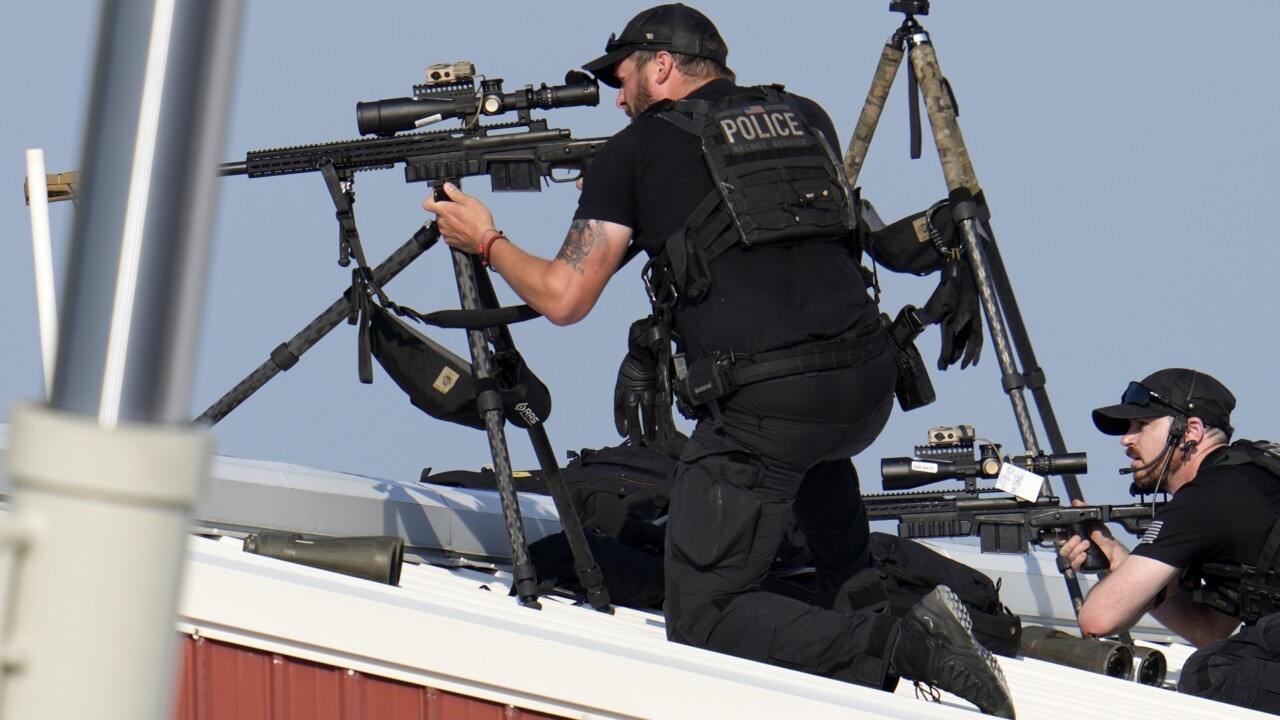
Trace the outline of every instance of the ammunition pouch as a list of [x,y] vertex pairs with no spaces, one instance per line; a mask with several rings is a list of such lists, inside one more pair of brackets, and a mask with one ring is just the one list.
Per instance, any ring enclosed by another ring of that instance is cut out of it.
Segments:
[[1250,566],[1235,566],[1220,564],[1206,564],[1201,570],[1208,580],[1206,584],[1191,591],[1192,600],[1229,615],[1238,617],[1245,625],[1253,625],[1263,617],[1280,611],[1280,583],[1272,573],[1265,573],[1262,580],[1257,579],[1255,568]]
[[[475,378],[471,364],[379,306],[372,304],[368,314],[370,350],[373,356],[397,385],[409,396],[411,404],[432,417],[477,429],[484,429],[485,425],[477,404],[477,397],[487,387]],[[505,416],[515,426],[526,429],[545,421],[552,409],[549,389],[529,369],[517,352],[495,354],[495,377],[488,381],[501,397]]]
[[889,337],[878,327],[862,336],[852,335],[834,340],[808,344],[782,350],[751,354],[715,353],[685,366],[682,357],[674,358],[676,369],[675,388],[682,402],[696,409],[726,396],[742,387],[767,380],[853,366],[875,357],[885,349]]

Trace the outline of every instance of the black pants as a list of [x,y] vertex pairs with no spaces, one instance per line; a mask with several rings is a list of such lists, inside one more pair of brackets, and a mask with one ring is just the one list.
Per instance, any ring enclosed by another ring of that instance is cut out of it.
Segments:
[[[878,687],[885,681],[887,647],[896,632],[896,621],[883,614],[845,614],[830,610],[835,589],[867,564],[869,530],[856,473],[849,458],[869,446],[882,430],[892,410],[896,365],[888,351],[857,366],[806,376],[794,376],[745,387],[722,403],[723,421],[718,426],[707,418],[698,423],[677,466],[669,517],[665,564],[667,633],[672,640],[763,662]],[[823,607],[759,590],[792,517],[802,529],[818,570]]]
[[1233,636],[1210,644],[1198,650],[1183,665],[1177,691],[1274,714],[1280,714],[1280,614],[1263,617],[1256,625],[1244,627]]

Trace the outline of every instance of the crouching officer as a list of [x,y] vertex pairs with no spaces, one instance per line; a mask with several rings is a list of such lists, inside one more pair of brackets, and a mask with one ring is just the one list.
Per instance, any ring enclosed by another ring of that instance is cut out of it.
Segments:
[[[666,629],[671,640],[879,688],[904,677],[952,691],[990,713],[1014,717],[1008,688],[994,659],[969,634],[967,610],[945,587],[930,595],[901,622],[889,615],[835,612],[836,590],[868,563],[869,528],[851,458],[873,443],[893,409],[897,362],[860,268],[853,200],[843,175],[834,125],[818,104],[775,87],[740,87],[726,64],[728,46],[708,18],[688,6],[673,3],[643,11],[607,42],[605,54],[583,66],[605,84],[619,89],[616,103],[633,121],[606,143],[591,165],[573,222],[555,259],[535,258],[497,230],[491,213],[481,203],[446,184],[449,202],[424,201],[450,247],[481,255],[524,301],[556,324],[575,323],[588,313],[633,243],[649,255],[645,276],[658,330],[677,346],[675,384],[698,419],[675,472],[664,559]],[[825,599],[820,607],[760,589],[794,511],[816,563]],[[957,356],[975,360],[980,332],[955,348]]]
[[1079,570],[1089,545],[1096,544],[1110,560],[1111,573],[1090,591],[1078,616],[1082,631],[1095,636],[1113,635],[1132,627],[1145,611],[1200,649],[1183,666],[1178,691],[1280,714],[1280,583],[1276,580],[1280,545],[1280,445],[1242,440],[1231,445],[1230,413],[1235,407],[1234,395],[1215,378],[1192,369],[1164,369],[1128,386],[1119,404],[1093,410],[1093,422],[1103,433],[1119,436],[1131,463],[1119,472],[1132,476],[1134,495],[1166,491],[1174,496],[1157,511],[1152,524],[1131,553],[1102,526],[1092,527],[1089,539],[1074,537],[1059,550]]

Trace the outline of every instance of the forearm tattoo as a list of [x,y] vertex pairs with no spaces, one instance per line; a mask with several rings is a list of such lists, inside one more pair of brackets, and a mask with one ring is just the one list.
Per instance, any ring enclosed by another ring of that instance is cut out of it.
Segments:
[[563,260],[576,272],[580,275],[584,273],[584,265],[587,256],[597,244],[603,242],[605,238],[605,232],[600,221],[586,220],[573,220],[565,240],[556,257]]

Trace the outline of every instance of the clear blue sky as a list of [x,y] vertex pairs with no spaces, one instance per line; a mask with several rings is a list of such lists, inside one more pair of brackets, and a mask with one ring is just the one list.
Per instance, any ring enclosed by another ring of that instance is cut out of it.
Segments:
[[[1279,66],[1280,4],[1253,3],[1248,10],[1205,2],[968,2],[937,0],[923,20],[960,104],[960,125],[991,207],[997,238],[1070,450],[1088,452],[1092,471],[1082,480],[1087,499],[1125,502],[1121,452],[1089,421],[1089,409],[1115,401],[1126,383],[1166,365],[1197,367],[1224,381],[1241,399],[1234,421],[1242,437],[1278,437],[1280,382],[1269,354],[1276,281],[1275,172],[1280,163],[1274,125],[1278,103],[1267,82]],[[511,89],[562,81],[565,72],[602,53],[605,41],[645,3],[456,3],[247,0],[223,158],[242,159],[248,150],[356,138],[355,102],[408,95],[429,64],[467,59]],[[337,298],[350,278],[336,263],[336,223],[319,174],[266,179],[222,179],[191,416],[198,414]],[[96,2],[13,2],[0,32],[6,112],[0,114],[0,218],[7,250],[0,272],[1,421],[15,404],[42,394],[28,217],[20,194],[25,148],[44,147],[50,172],[79,166],[100,6]],[[490,461],[483,432],[443,424],[416,411],[380,370],[372,387],[357,382],[355,332],[344,324],[217,426],[221,453],[410,480],[423,468],[476,468]],[[901,21],[884,0],[798,2],[775,6],[706,0],[694,4],[715,20],[731,49],[729,63],[746,83],[779,82],[824,104],[848,143],[882,45]],[[622,270],[586,321],[564,330],[539,320],[515,327],[516,344],[555,394],[549,434],[557,451],[614,444],[611,391],[629,323],[646,311],[637,266]],[[908,455],[932,425],[970,424],[1012,452],[1021,445],[989,337],[978,367],[933,374],[940,400],[925,410],[895,414],[881,439],[857,460],[868,492],[878,489],[878,458]],[[936,155],[909,160],[904,75],[900,75],[860,180],[865,194],[889,220],[922,208],[946,194]],[[357,216],[368,253],[380,259],[409,238],[424,219],[421,184],[405,184],[401,169],[359,175]],[[486,182],[474,179],[465,188],[489,199],[499,225],[521,246],[549,257],[558,249],[577,198],[571,185],[536,194],[487,195]],[[443,245],[429,252],[387,288],[396,300],[425,311],[458,306],[451,266]],[[545,112],[551,124],[583,137],[610,135],[626,122],[606,88],[603,106]],[[883,275],[885,310],[925,301],[935,281]],[[70,237],[72,206],[50,207],[60,269]],[[523,431],[508,429],[515,465],[530,468],[535,462]],[[465,356],[461,331],[432,331],[431,335]],[[930,364],[938,353],[937,331],[929,330],[920,345]]]

